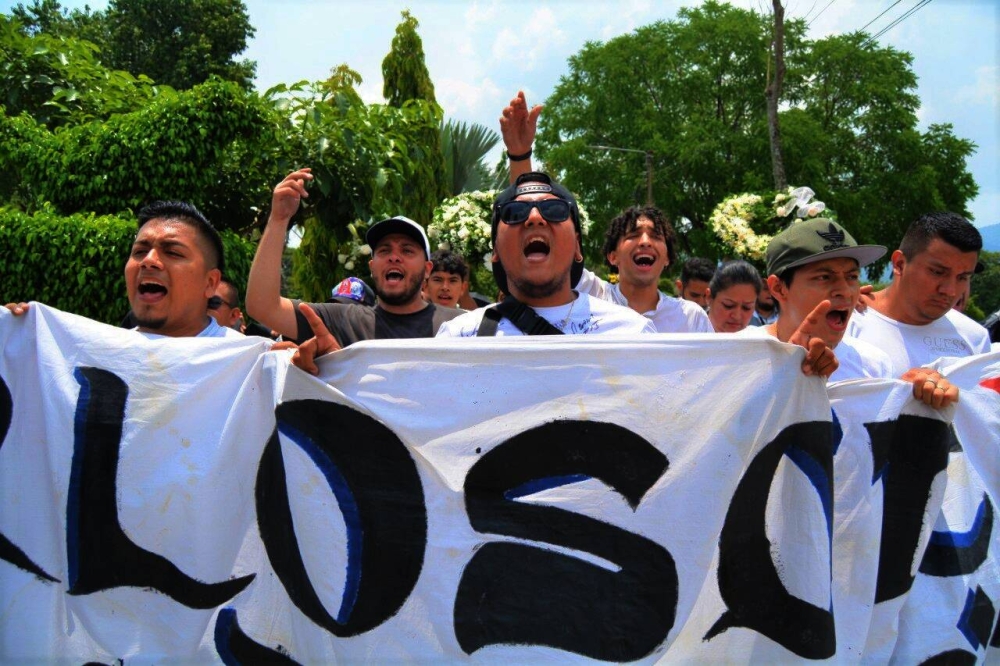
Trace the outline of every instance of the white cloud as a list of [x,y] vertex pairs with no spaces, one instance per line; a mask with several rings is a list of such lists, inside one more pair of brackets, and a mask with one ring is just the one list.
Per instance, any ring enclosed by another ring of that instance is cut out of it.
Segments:
[[567,42],[566,34],[560,26],[560,21],[550,7],[544,6],[537,8],[514,28],[506,27],[500,32],[493,44],[492,53],[493,60],[498,63],[511,62],[524,71],[532,71],[539,62],[546,60],[550,53],[556,51]]
[[996,109],[1000,103],[1000,66],[981,66],[975,70],[975,82],[971,85],[960,88],[955,95],[955,102],[973,105],[982,105]]
[[499,11],[498,3],[494,0],[489,2],[473,2],[466,11],[464,16],[469,28],[473,28],[480,25],[488,25],[493,24],[498,15]]
[[[445,113],[446,117],[458,116],[464,118],[472,118],[487,115],[495,110],[498,118],[503,104],[501,91],[489,77],[476,82],[448,78],[444,78],[435,82],[436,96]],[[495,130],[494,124],[490,128]]]

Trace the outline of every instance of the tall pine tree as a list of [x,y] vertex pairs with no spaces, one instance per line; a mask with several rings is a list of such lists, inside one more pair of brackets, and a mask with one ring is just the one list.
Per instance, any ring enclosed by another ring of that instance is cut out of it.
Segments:
[[[396,29],[390,51],[383,61],[382,68],[384,83],[383,94],[389,105],[401,108],[409,104],[428,104],[440,121],[444,114],[436,101],[433,84],[424,60],[422,41],[417,32],[418,20],[405,9],[402,13],[403,19]],[[405,186],[404,199],[407,210],[399,211],[425,226],[431,221],[434,208],[448,193],[448,183],[442,150],[440,132],[436,130],[429,130],[420,135],[409,148],[409,155],[419,167]]]

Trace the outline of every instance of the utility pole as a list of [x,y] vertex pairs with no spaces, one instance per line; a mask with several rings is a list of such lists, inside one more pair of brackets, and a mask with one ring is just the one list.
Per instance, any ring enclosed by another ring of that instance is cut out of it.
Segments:
[[646,206],[654,206],[653,197],[653,151],[600,145],[589,145],[588,148],[600,150],[605,150],[645,154],[646,178]]

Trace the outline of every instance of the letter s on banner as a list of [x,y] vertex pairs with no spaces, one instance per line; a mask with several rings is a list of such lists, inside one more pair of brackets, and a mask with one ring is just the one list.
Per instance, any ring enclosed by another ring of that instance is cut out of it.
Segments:
[[558,508],[516,502],[516,498],[588,477],[599,479],[624,496],[633,509],[668,467],[667,457],[643,438],[615,424],[568,420],[548,423],[518,434],[485,454],[469,471],[465,484],[466,508],[475,531],[544,542],[596,555],[620,567],[617,572],[540,546],[490,541],[477,550],[463,572],[455,601],[454,618],[456,637],[468,655],[485,646],[500,644],[546,645],[597,659],[628,662],[648,655],[666,638],[675,621],[679,582],[674,561],[668,550],[650,540],[601,521]]

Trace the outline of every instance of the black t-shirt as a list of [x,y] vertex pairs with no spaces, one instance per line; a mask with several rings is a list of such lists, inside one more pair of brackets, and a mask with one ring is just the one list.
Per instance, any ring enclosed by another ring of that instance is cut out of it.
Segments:
[[[342,347],[364,340],[375,339],[393,339],[434,337],[442,323],[463,314],[463,310],[455,308],[444,308],[431,304],[416,313],[401,315],[387,312],[379,306],[371,307],[358,304],[328,303],[309,303]],[[312,329],[298,308],[299,300],[294,302],[298,331],[297,344],[313,337]]]

